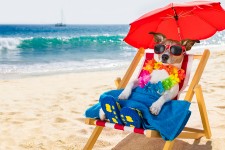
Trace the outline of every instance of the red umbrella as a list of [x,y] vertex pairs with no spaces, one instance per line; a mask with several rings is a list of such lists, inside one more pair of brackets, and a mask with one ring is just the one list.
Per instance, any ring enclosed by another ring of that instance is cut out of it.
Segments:
[[144,48],[154,48],[154,42],[153,35],[149,34],[149,32],[155,32],[164,34],[168,39],[178,40],[179,41],[185,39],[200,40],[205,39],[211,36],[217,32],[225,29],[225,13],[224,9],[220,6],[220,2],[204,1],[193,1],[188,3],[178,4],[172,3],[162,8],[157,9],[146,14],[141,17],[132,23],[130,25],[130,29],[128,34],[125,38],[124,41],[134,47],[139,48],[143,47]]

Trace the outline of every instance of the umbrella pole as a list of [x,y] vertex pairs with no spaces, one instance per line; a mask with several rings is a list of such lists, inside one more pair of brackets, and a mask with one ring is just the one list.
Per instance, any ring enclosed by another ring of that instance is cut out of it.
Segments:
[[178,33],[180,40],[181,41],[182,40],[180,30],[180,28],[177,21],[176,20]]
[[172,8],[174,12],[174,18],[176,22],[177,26],[178,36],[179,34],[180,42],[182,40],[181,36],[180,27],[178,23],[179,17],[177,14],[177,13],[174,7],[172,5]]

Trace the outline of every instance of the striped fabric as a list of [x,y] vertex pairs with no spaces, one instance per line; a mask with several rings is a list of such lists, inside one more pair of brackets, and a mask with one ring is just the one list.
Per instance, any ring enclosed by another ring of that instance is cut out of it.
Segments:
[[96,120],[95,123],[95,125],[105,127],[107,127],[120,130],[132,132],[142,134],[146,134],[145,130],[140,128],[130,127],[118,124],[111,123],[99,120]]

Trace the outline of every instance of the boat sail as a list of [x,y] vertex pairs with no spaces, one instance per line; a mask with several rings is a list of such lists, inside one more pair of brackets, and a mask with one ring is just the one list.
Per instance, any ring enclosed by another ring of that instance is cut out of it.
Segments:
[[64,21],[63,15],[63,11],[61,11],[61,21],[60,22],[55,24],[55,27],[65,27],[67,25],[63,23]]

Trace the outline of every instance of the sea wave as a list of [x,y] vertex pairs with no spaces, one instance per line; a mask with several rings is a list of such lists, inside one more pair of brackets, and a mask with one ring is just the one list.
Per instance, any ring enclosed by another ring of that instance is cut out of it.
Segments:
[[[98,50],[103,49],[105,50],[110,49],[121,49],[125,50],[128,49],[132,49],[132,47],[127,44],[123,41],[125,35],[120,34],[116,35],[102,34],[104,35],[94,35],[86,36],[84,35],[72,37],[31,37],[27,38],[17,37],[4,37],[6,38],[0,37],[0,50],[17,50],[36,49],[40,50],[51,49],[57,50],[58,49],[90,49],[90,48]],[[204,40],[202,40],[200,44],[196,44],[199,46],[206,45],[220,45],[225,44],[224,39],[225,41],[225,37],[223,33],[217,33],[216,35],[211,38]]]
[[57,48],[62,49],[86,48],[91,47],[97,47],[95,48],[107,46],[110,47],[127,46],[123,41],[124,36],[122,35],[90,35],[92,36],[88,36],[68,37],[41,37],[21,38],[0,38],[0,50],[4,50],[9,49],[7,50],[20,49],[53,49]]

